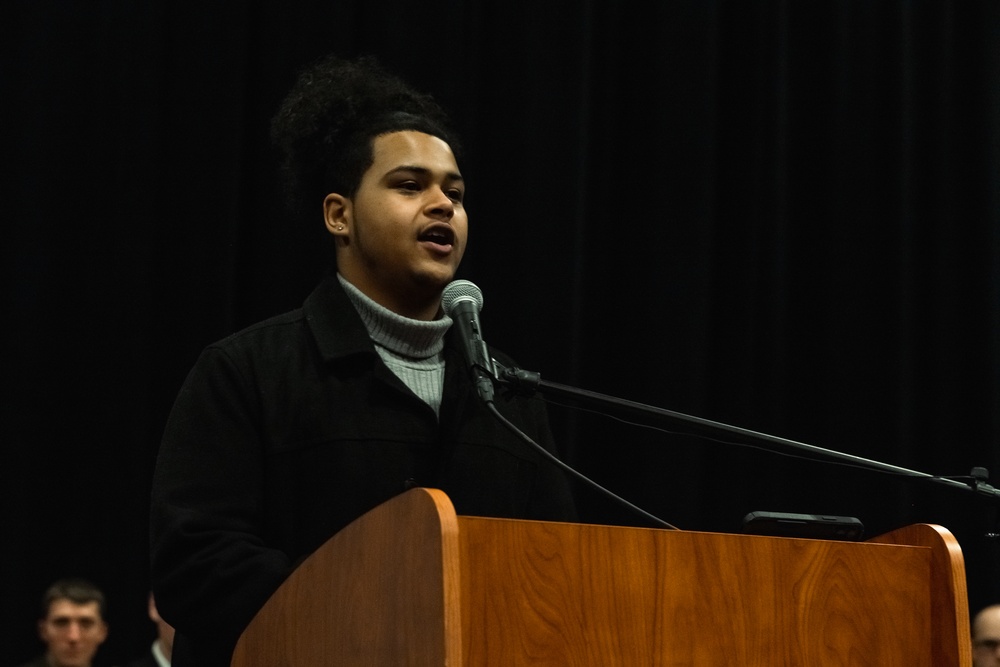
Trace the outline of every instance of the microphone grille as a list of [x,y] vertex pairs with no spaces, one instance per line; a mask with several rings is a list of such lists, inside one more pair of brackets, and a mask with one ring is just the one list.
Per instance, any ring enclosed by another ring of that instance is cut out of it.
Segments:
[[450,316],[456,304],[462,301],[470,301],[474,302],[477,312],[481,310],[483,306],[483,297],[481,289],[469,280],[455,280],[448,284],[443,291],[442,296],[442,305],[444,312]]

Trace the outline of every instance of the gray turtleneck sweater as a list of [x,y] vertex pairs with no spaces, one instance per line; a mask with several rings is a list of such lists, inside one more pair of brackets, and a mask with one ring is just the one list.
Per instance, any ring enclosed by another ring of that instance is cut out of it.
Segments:
[[338,274],[337,277],[359,314],[382,360],[416,395],[427,403],[439,414],[443,386],[445,366],[443,351],[445,334],[451,325],[453,320],[443,313],[439,319],[431,321],[416,320],[401,316],[375,302]]

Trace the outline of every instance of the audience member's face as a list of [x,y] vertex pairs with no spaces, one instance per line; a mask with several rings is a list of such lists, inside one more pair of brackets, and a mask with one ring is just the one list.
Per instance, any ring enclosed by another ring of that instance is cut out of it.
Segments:
[[97,650],[107,637],[107,627],[100,614],[97,602],[78,604],[66,599],[60,599],[51,603],[47,617],[39,622],[39,633],[41,638],[48,646],[48,657],[55,667],[86,667],[90,665]]
[[973,627],[973,664],[977,667],[1000,667],[1000,606],[992,606],[984,610],[977,615]]

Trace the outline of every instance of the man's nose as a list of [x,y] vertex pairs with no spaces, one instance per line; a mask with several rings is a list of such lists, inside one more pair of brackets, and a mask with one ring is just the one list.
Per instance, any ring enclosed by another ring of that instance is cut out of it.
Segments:
[[441,189],[435,187],[434,192],[434,196],[429,203],[428,207],[430,214],[434,217],[442,217],[449,220],[454,214],[455,208],[455,202]]
[[67,639],[71,641],[79,641],[83,631],[79,623],[72,622],[68,624],[67,633]]

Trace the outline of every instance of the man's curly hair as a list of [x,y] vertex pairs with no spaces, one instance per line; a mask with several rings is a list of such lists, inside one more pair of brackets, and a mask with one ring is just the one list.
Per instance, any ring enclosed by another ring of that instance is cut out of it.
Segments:
[[459,146],[444,111],[429,95],[416,92],[400,79],[388,72],[371,56],[348,61],[330,55],[302,72],[272,120],[270,137],[283,156],[282,168],[291,202],[297,205],[320,201],[331,191],[351,198],[356,192],[364,172],[373,164],[372,141],[378,136],[395,131],[414,130],[437,136],[448,143],[457,157]]

